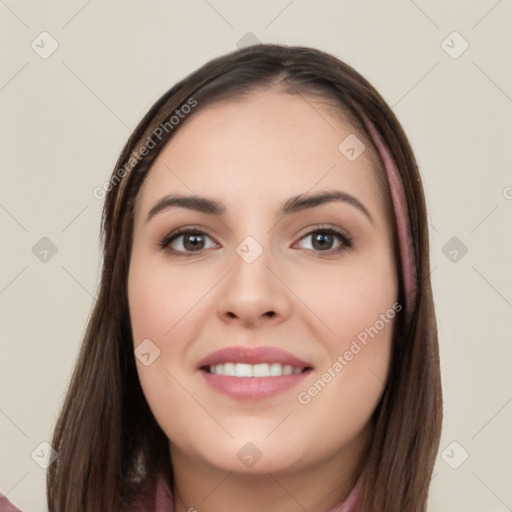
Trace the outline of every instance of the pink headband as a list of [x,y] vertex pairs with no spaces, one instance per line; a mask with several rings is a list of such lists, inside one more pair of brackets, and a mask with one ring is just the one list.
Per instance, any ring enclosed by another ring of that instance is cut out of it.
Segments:
[[406,313],[409,318],[412,313],[416,295],[416,267],[410,227],[408,209],[403,184],[396,164],[389,150],[375,127],[367,117],[360,109],[356,107],[365,123],[368,130],[383,162],[386,172],[390,190],[392,202],[395,214],[403,276],[404,289],[406,305]]

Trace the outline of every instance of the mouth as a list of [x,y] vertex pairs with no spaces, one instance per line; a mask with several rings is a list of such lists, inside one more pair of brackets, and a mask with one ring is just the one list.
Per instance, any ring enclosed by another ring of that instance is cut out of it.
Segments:
[[231,347],[212,353],[198,364],[198,369],[208,385],[213,390],[237,399],[260,399],[269,397],[285,391],[299,384],[313,371],[313,365],[285,351],[272,347],[261,347],[252,349],[241,347]]

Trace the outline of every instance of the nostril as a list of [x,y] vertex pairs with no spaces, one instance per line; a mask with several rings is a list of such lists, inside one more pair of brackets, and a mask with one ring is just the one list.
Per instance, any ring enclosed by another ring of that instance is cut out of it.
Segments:
[[271,317],[275,316],[275,312],[274,311],[270,311],[264,314],[268,315],[267,316]]

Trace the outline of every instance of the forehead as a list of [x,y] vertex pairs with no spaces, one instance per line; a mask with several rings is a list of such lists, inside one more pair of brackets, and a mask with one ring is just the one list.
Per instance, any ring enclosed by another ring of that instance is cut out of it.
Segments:
[[363,137],[339,113],[311,98],[274,91],[259,91],[238,100],[217,102],[197,111],[176,133],[159,155],[145,180],[137,201],[137,209],[149,210],[153,201],[170,192],[194,193],[217,198],[228,204],[232,203],[241,207],[247,207],[253,198],[260,207],[265,202],[280,202],[287,197],[319,189],[340,189],[381,206],[379,187],[374,168],[374,160],[368,148],[352,162],[340,148],[340,144],[355,137],[362,141]]

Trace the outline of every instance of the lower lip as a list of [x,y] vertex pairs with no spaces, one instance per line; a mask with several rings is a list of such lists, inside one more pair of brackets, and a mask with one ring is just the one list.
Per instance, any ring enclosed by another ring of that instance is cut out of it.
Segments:
[[215,390],[236,399],[260,399],[273,396],[292,388],[296,386],[309,376],[312,370],[309,369],[299,374],[297,374],[269,377],[241,377],[227,376],[209,373],[201,369],[201,371],[207,383]]

